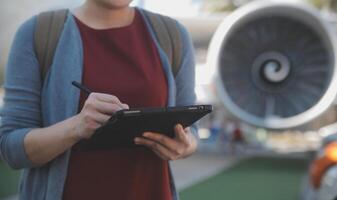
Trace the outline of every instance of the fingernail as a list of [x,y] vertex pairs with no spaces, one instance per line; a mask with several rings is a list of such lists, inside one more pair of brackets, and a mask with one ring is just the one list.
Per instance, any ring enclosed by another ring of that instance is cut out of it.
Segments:
[[134,140],[135,143],[139,143],[140,140],[137,136]]
[[129,106],[126,104],[122,104],[124,108],[125,109],[129,109]]
[[149,136],[148,135],[148,132],[144,132],[143,135],[145,137]]

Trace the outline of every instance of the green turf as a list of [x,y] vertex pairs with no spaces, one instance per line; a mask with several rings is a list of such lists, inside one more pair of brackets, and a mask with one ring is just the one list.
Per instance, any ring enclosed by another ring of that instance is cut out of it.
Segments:
[[19,176],[20,172],[16,170],[12,170],[7,166],[0,160],[0,199],[4,199],[3,198],[17,193],[18,184]]
[[249,199],[254,200],[298,200],[301,185],[301,181],[306,171],[308,162],[306,160],[277,158],[250,158],[252,159],[245,160],[215,176],[210,178],[205,181],[184,190],[180,193],[181,200],[245,200]]

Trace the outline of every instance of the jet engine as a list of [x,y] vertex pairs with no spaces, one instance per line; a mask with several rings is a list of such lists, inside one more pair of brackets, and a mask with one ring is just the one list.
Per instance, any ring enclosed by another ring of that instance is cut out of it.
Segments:
[[337,93],[336,34],[328,21],[322,18],[320,12],[305,4],[265,1],[258,1],[239,8],[224,19],[215,32],[208,50],[207,65],[214,71],[217,93],[225,108],[238,118],[255,126],[273,129],[286,129],[302,125],[316,118],[326,111],[333,103]]

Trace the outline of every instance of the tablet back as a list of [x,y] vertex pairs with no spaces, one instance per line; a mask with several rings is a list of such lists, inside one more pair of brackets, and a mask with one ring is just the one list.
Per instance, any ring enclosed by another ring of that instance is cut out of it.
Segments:
[[82,141],[82,144],[85,149],[103,149],[112,148],[131,147],[135,146],[133,141],[135,137],[140,136],[145,132],[148,131],[164,134],[172,138],[175,136],[174,130],[174,126],[179,123],[184,127],[190,126],[204,116],[212,111],[212,106],[208,105],[200,105],[198,106],[179,107],[163,108],[150,108],[126,110],[120,111],[114,114],[108,122],[96,131],[96,133],[88,140]]

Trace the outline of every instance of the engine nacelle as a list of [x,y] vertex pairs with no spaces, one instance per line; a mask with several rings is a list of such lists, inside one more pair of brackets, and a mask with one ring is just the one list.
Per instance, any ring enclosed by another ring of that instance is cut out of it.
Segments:
[[307,5],[281,2],[259,1],[241,7],[225,18],[218,28],[213,37],[208,51],[207,64],[214,71],[218,96],[225,107],[236,117],[255,126],[273,129],[286,129],[302,125],[316,118],[327,110],[333,102],[337,93],[337,78],[336,61],[337,55],[336,36],[329,23],[323,19],[318,11]]

